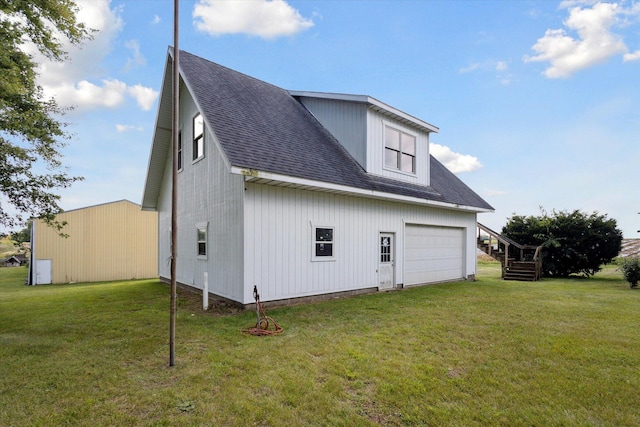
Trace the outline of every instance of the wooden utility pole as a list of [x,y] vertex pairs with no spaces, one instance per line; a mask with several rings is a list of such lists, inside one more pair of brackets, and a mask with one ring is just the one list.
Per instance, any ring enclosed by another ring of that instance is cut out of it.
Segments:
[[171,215],[171,264],[170,268],[171,282],[170,317],[170,330],[169,345],[170,349],[169,366],[175,366],[175,336],[177,309],[177,286],[176,275],[177,253],[177,187],[178,165],[179,93],[179,0],[174,0],[174,32],[172,82],[172,146],[173,150],[172,167],[172,192]]

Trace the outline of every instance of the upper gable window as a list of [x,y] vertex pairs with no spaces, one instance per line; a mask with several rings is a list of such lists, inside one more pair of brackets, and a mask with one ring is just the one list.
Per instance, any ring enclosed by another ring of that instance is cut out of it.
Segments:
[[416,137],[392,127],[385,125],[385,167],[392,169],[396,169],[403,172],[416,173]]
[[193,159],[194,161],[203,157],[204,157],[204,123],[202,115],[199,112],[193,119]]

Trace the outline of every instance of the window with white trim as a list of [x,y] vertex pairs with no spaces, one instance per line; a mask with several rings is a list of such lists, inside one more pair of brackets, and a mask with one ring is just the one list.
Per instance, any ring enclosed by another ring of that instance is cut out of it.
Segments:
[[335,242],[334,227],[324,226],[313,226],[313,260],[333,260],[335,255],[335,250],[334,246]]
[[194,161],[203,157],[204,157],[204,121],[202,116],[199,112],[193,119],[193,159]]
[[208,223],[206,222],[202,223],[198,223],[196,227],[197,231],[197,255],[198,259],[207,259],[207,233]]
[[178,134],[177,160],[177,168],[179,171],[182,170],[183,166],[183,161],[182,140],[182,134],[180,131]]
[[395,169],[399,171],[416,174],[416,137],[393,127],[385,125],[385,156],[384,164],[386,168]]

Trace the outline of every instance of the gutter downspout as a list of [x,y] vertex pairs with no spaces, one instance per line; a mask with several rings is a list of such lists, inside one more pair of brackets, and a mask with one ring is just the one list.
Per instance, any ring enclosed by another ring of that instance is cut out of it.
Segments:
[[35,220],[31,220],[30,245],[30,253],[29,268],[29,272],[27,280],[27,285],[32,286],[30,285],[35,285],[35,278],[37,273],[35,270],[35,251],[36,246],[35,243],[35,229],[36,225]]

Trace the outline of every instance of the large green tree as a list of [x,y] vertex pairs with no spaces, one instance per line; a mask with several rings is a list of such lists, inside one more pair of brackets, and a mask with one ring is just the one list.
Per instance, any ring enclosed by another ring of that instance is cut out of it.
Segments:
[[38,217],[55,226],[55,213],[60,212],[56,190],[68,187],[74,182],[83,178],[70,176],[62,164],[60,151],[70,137],[64,122],[59,119],[65,111],[52,99],[46,99],[37,81],[38,65],[26,47],[34,47],[49,60],[63,61],[67,58],[64,46],[65,39],[76,45],[90,37],[90,30],[76,20],[77,6],[72,0],[0,0],[0,131],[0,226],[12,228],[23,223],[25,217]]
[[26,252],[29,248],[28,244],[30,243],[31,239],[31,233],[32,223],[28,222],[26,227],[19,231],[15,232],[10,235],[10,239],[13,243],[16,248],[21,252]]
[[621,249],[622,233],[617,227],[616,221],[596,212],[588,214],[578,210],[570,211],[554,212],[550,215],[543,211],[541,216],[525,216],[513,215],[502,229],[502,234],[511,239],[521,244],[543,246],[543,274],[547,276],[564,277],[574,274],[580,274],[586,276],[591,276],[600,270],[602,265],[609,263],[618,255]]

